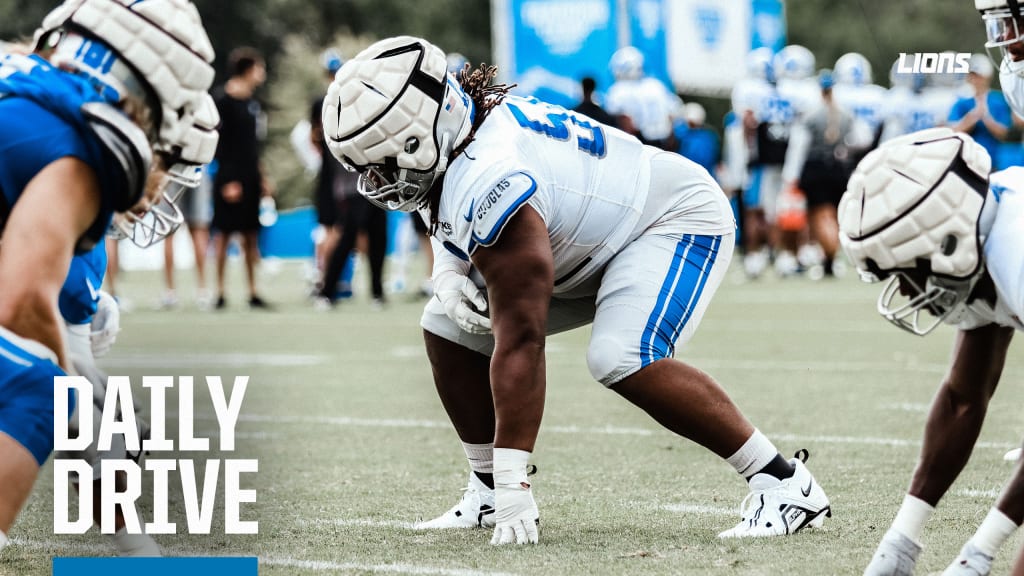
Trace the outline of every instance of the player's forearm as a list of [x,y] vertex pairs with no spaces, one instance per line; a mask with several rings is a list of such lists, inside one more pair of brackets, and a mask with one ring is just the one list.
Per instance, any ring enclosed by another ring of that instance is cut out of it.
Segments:
[[543,414],[546,384],[545,373],[544,344],[542,340],[523,343],[513,347],[499,346],[492,357],[490,373],[496,420],[495,448],[510,448],[532,452]]

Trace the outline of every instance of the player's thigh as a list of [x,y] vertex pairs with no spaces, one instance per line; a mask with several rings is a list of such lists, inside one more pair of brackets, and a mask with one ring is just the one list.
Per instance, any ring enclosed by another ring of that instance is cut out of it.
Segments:
[[[446,315],[443,306],[435,296],[427,302],[421,317],[421,326],[424,330],[447,340],[488,356],[492,355],[494,347],[494,339],[492,334],[471,334],[461,330],[456,323]],[[596,305],[594,298],[562,299],[553,298],[550,302],[547,329],[547,335],[553,335],[590,324],[595,317]]]
[[597,309],[588,351],[588,365],[594,378],[606,386],[610,386],[657,360],[673,356],[677,347],[685,344],[694,334],[729,265],[734,247],[734,233],[722,235],[646,235],[631,243],[608,264],[597,300]]

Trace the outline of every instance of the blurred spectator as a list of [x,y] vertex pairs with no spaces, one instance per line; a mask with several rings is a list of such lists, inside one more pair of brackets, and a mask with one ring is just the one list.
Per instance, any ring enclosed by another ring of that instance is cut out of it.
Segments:
[[643,54],[634,46],[627,46],[615,52],[610,60],[610,66],[615,77],[615,83],[609,88],[605,105],[608,112],[617,118],[619,128],[638,137],[645,143],[667,150],[674,150],[672,120],[681,111],[682,103],[678,96],[671,92],[657,79],[645,75],[643,70],[644,60]]
[[975,141],[983,146],[992,158],[994,170],[1003,169],[997,163],[1000,141],[1004,140],[1012,123],[1012,116],[1009,106],[1001,92],[990,89],[994,68],[987,56],[983,54],[971,55],[967,82],[975,92],[973,96],[959,99],[954,105],[949,115],[949,123],[954,130],[964,132],[973,137]]
[[[340,239],[346,192],[355,192],[355,180],[357,176],[343,169],[340,163],[330,154],[324,138],[321,117],[324,96],[322,94],[313,100],[310,110],[310,140],[322,158],[314,192],[314,205],[317,212],[318,229],[316,233],[315,258],[318,273],[317,282],[321,281],[327,266],[327,260]],[[321,62],[324,72],[325,86],[323,92],[343,63],[341,56],[330,48],[321,55]]]
[[259,216],[261,196],[272,196],[273,191],[261,168],[260,159],[261,146],[267,135],[267,120],[254,93],[266,80],[265,63],[261,54],[253,48],[241,47],[232,51],[228,58],[229,79],[215,97],[221,120],[219,143],[215,157],[218,167],[214,182],[214,209],[212,226],[216,233],[215,240],[218,296],[215,308],[222,309],[226,306],[225,291],[225,271],[229,241],[234,233],[241,234],[249,293],[249,307],[254,308],[269,308],[268,304],[257,294],[255,276],[260,257],[258,239],[261,226]]
[[[177,202],[183,214],[184,220],[191,238],[195,262],[195,270],[197,282],[196,305],[201,310],[209,310],[213,304],[212,296],[207,284],[205,264],[209,241],[209,228],[212,217],[212,181],[208,174],[204,173],[201,183],[196,188],[187,188]],[[159,303],[160,309],[173,309],[178,307],[180,303],[175,286],[174,234],[164,239],[164,270],[165,290]]]
[[704,167],[710,174],[715,175],[720,156],[720,137],[714,129],[705,125],[706,115],[705,108],[696,102],[691,102],[684,105],[683,116],[685,122],[678,125],[675,132],[678,148],[677,152],[681,155]]
[[361,195],[357,193],[349,196],[342,221],[342,234],[334,250],[329,256],[316,305],[321,309],[330,308],[336,300],[338,282],[360,235],[365,235],[367,248],[365,253],[369,261],[371,288],[374,307],[382,307],[385,302],[383,286],[383,275],[387,244],[387,213],[382,209],[372,204]]
[[588,76],[581,79],[582,99],[580,103],[573,110],[584,115],[603,124],[614,127],[618,127],[618,123],[615,117],[610,114],[595,101],[594,96],[596,88],[596,82],[594,78]]
[[837,105],[833,98],[834,76],[830,70],[822,70],[819,77],[823,105],[795,126],[790,141],[782,177],[788,182],[797,181],[806,198],[810,231],[824,253],[821,275],[830,277],[834,275],[833,262],[839,246],[837,210],[841,196],[845,192],[850,171],[850,155],[849,140],[853,130],[854,116]]

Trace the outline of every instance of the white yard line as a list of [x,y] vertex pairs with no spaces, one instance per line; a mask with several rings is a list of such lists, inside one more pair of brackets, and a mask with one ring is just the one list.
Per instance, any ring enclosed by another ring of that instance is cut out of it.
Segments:
[[514,576],[513,573],[501,572],[491,572],[474,569],[443,568],[401,563],[385,564],[366,564],[347,562],[315,561],[281,557],[260,557],[260,565],[282,566],[306,569],[321,572],[367,572],[401,574],[453,576]]
[[[257,422],[281,424],[314,424],[359,427],[442,429],[449,429],[452,425],[446,421],[396,418],[384,419],[332,416],[280,416],[252,413],[239,415],[239,422]],[[917,447],[921,445],[921,440],[864,436],[811,435],[773,432],[768,432],[768,437],[775,441],[783,441],[808,444],[869,445],[899,447]],[[668,430],[605,425],[596,427],[571,425],[546,426],[543,431],[562,434],[577,435],[650,436],[660,435],[673,436]],[[1020,445],[1015,441],[997,442],[981,441],[976,444],[976,448],[1009,450]],[[207,421],[215,421],[217,417],[213,413],[196,412],[194,416],[196,420]],[[176,413],[169,411],[167,417],[174,417]]]
[[390,520],[350,519],[318,519],[311,520],[301,519],[297,520],[296,525],[301,527],[312,526],[362,527],[383,528],[391,528],[412,529],[414,523],[410,522]]
[[669,504],[660,506],[659,508],[667,511],[685,514],[708,516],[738,516],[738,507],[727,508],[687,503],[678,503],[676,504]]
[[[353,562],[338,562],[295,558],[284,556],[260,556],[259,561],[260,565],[291,567],[320,572],[362,572],[448,576],[515,576],[515,573],[483,571],[476,569],[447,568],[403,563],[372,564]],[[32,540],[13,537],[11,545],[36,550],[48,550],[62,553],[71,552],[78,554],[109,556],[113,554],[112,547],[99,544],[91,544],[72,542],[60,542],[53,540]],[[181,549],[173,547],[163,547],[166,552],[181,552],[177,556],[192,555],[204,555],[195,549]],[[207,554],[205,556],[218,556]]]
[[121,368],[137,368],[170,367],[178,369],[263,366],[280,367],[298,367],[324,364],[330,360],[329,356],[308,354],[258,353],[203,353],[167,351],[162,353],[128,352],[115,352],[103,359],[103,365]]

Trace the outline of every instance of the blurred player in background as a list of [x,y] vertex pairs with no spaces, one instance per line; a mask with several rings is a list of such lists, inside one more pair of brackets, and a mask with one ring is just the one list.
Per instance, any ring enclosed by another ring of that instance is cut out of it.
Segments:
[[840,56],[835,63],[833,73],[835,80],[833,96],[837,104],[852,114],[855,121],[852,144],[864,154],[876,146],[881,138],[886,109],[886,89],[873,83],[872,66],[862,54],[852,52]]
[[605,108],[612,116],[616,117],[619,127],[640,139],[645,143],[667,150],[674,150],[672,128],[673,118],[681,116],[682,102],[678,96],[668,90],[659,80],[644,73],[644,55],[634,46],[627,46],[615,51],[609,64],[616,81],[609,87],[606,97]]
[[784,179],[788,182],[795,182],[806,197],[809,223],[811,235],[823,252],[820,274],[814,269],[816,277],[834,277],[834,260],[839,248],[839,242],[836,209],[846,188],[850,167],[851,146],[849,142],[853,124],[852,115],[838,106],[832,96],[834,78],[831,70],[823,70],[818,78],[820,98],[822,103],[815,111],[804,117],[794,126],[783,172]]
[[[421,39],[401,36],[377,42],[346,64],[328,91],[323,126],[335,157],[360,172],[360,193],[391,210],[426,210],[435,242],[434,297],[426,307],[421,322],[437,389],[464,447],[472,471],[464,498],[444,515],[419,526],[425,528],[494,526],[492,545],[537,543],[539,515],[527,474],[542,416],[545,393],[545,336],[593,323],[587,362],[593,377],[651,415],[660,424],[716,453],[750,483],[738,524],[720,537],[779,536],[822,524],[830,511],[828,498],[799,458],[787,460],[765,436],[751,425],[713,378],[670,357],[692,337],[729,264],[734,240],[734,221],[725,197],[707,172],[678,155],[647,146],[625,133],[535,99],[507,96],[507,86],[490,84],[497,69],[482,66],[459,82],[446,74],[443,51]],[[392,122],[407,110],[419,111],[413,122]],[[470,277],[474,265],[486,288]]]
[[[1024,330],[1024,258],[1021,220],[1024,216],[1024,167],[989,174],[991,161],[985,149],[966,135],[943,127],[895,138],[864,158],[851,178],[839,210],[842,245],[862,277],[869,281],[887,281],[878,300],[878,311],[897,327],[923,336],[942,323],[958,327],[950,369],[933,400],[925,429],[920,457],[905,498],[865,572],[867,576],[911,575],[921,550],[921,534],[934,509],[966,465],[981,430],[989,402],[998,385],[1014,330]],[[988,575],[997,550],[1024,520],[1024,474],[1019,463],[1014,476],[978,529],[943,575]]]
[[141,213],[164,199],[165,186],[176,178],[179,155],[189,140],[192,119],[213,79],[213,52],[194,6],[186,0],[75,0],[64,3],[48,15],[36,35],[35,55],[0,55],[0,227],[4,228],[0,261],[0,388],[0,548],[31,489],[39,468],[53,449],[53,420],[70,414],[55,414],[52,380],[70,366],[58,310],[58,296],[74,254],[87,252],[102,239],[115,212]]
[[936,113],[934,108],[924,94],[928,83],[928,75],[922,73],[900,72],[900,60],[896,59],[890,70],[890,88],[887,93],[884,125],[880,141],[884,142],[896,137],[942,125],[948,115],[948,109]]

